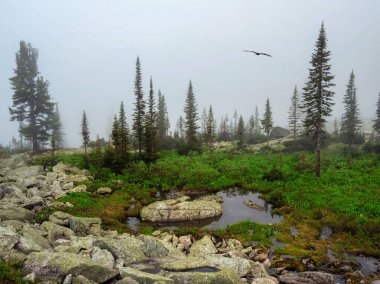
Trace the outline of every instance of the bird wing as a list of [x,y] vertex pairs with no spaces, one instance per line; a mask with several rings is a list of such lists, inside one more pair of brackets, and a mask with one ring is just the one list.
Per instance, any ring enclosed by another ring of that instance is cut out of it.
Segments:
[[256,53],[255,51],[247,50],[242,50],[245,52],[249,52]]
[[267,57],[271,57],[273,56],[265,53],[259,53],[262,55],[269,56]]

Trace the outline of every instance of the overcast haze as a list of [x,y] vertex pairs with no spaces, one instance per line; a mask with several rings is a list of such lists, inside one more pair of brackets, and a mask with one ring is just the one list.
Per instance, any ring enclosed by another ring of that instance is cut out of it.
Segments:
[[[363,119],[368,120],[375,118],[375,105],[380,89],[380,1],[317,0],[279,1],[209,1],[203,0],[181,1],[114,1],[74,0],[70,1],[10,0],[0,0],[0,143],[7,145],[13,135],[18,136],[16,122],[9,122],[8,106],[12,105],[9,80],[15,67],[15,54],[19,47],[19,41],[24,40],[39,50],[38,70],[50,83],[50,94],[59,104],[67,146],[80,145],[80,125],[82,110],[87,109],[92,139],[98,134],[102,137],[109,134],[113,117],[123,99],[126,105],[129,124],[134,102],[135,57],[140,56],[144,83],[144,93],[147,94],[149,77],[152,76],[156,94],[159,88],[166,97],[169,115],[172,127],[182,113],[188,81],[192,80],[200,114],[203,107],[212,104],[219,124],[221,115],[225,113],[233,114],[235,109],[246,118],[253,113],[257,104],[262,115],[266,97],[270,98],[275,125],[287,126],[287,112],[291,95],[295,84],[302,88],[307,77],[310,60],[322,21],[325,22],[329,49],[332,53],[332,72],[335,76],[336,104],[332,118],[341,116],[343,108],[342,100],[351,70],[355,72],[359,104]],[[258,56],[242,52],[244,48],[270,53],[274,58]]]

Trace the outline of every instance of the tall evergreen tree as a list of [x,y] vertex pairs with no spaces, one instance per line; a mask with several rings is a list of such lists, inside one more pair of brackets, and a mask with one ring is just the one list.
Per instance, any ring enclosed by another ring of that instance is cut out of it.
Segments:
[[320,156],[322,140],[324,133],[326,117],[331,115],[332,109],[334,92],[329,89],[335,85],[333,82],[334,76],[330,73],[331,65],[329,64],[331,52],[327,50],[327,39],[324,24],[322,23],[318,38],[316,43],[314,52],[310,61],[311,67],[309,71],[308,81],[303,89],[303,111],[306,115],[304,121],[304,126],[308,134],[311,134],[316,144],[316,176],[320,177],[321,160]]
[[159,146],[161,149],[164,145],[168,135],[168,131],[170,127],[167,108],[165,98],[165,96],[161,94],[161,92],[159,89],[158,94],[158,106],[157,123]]
[[295,86],[292,97],[291,98],[291,104],[289,108],[289,112],[288,123],[291,130],[291,132],[294,138],[295,139],[298,135],[301,129],[301,121],[300,123],[301,115],[301,110],[300,101],[298,93],[297,86]]
[[202,140],[206,142],[207,142],[207,118],[208,120],[206,108],[204,107],[202,112],[201,119],[201,135],[200,135]]
[[339,136],[339,124],[337,118],[335,118],[334,121],[334,129],[333,134],[335,139],[337,139]]
[[376,113],[376,117],[374,121],[373,119],[374,124],[373,125],[373,129],[377,137],[377,142],[379,141],[380,131],[380,94],[379,92],[378,100],[376,106],[377,106]]
[[139,57],[137,57],[136,64],[135,87],[135,107],[133,117],[133,128],[139,153],[140,155],[143,147],[144,139],[144,126],[145,108],[145,104],[143,92],[142,87],[142,81],[141,66]]
[[263,129],[267,136],[267,146],[269,146],[269,139],[271,131],[273,127],[273,121],[271,108],[269,98],[267,98],[265,107],[265,111],[262,119],[261,122]]
[[60,117],[60,111],[59,113],[58,103],[55,104],[55,109],[52,116],[51,117],[51,125],[52,131],[51,138],[52,142],[54,139],[55,148],[58,149],[64,148],[63,147],[63,136],[62,125]]
[[118,125],[119,138],[120,146],[120,156],[124,167],[128,160],[129,142],[129,130],[126,118],[124,103],[122,102],[121,102],[119,114]]
[[89,163],[87,149],[88,144],[90,141],[90,136],[87,117],[85,111],[83,111],[83,113],[81,127],[82,140],[85,152],[84,157],[84,165],[87,169],[89,167]]
[[247,139],[248,143],[253,143],[254,139],[255,129],[255,122],[254,117],[252,114],[249,118],[247,125]]
[[112,130],[111,134],[112,142],[113,146],[114,144],[115,160],[120,161],[121,159],[121,143],[120,126],[119,118],[115,114],[114,118]]
[[212,148],[215,140],[216,132],[216,121],[214,117],[212,106],[210,105],[207,117],[206,130],[206,142],[209,148]]
[[352,70],[347,87],[346,94],[345,94],[343,102],[345,106],[345,111],[343,115],[342,123],[341,132],[343,136],[348,143],[350,150],[355,142],[355,138],[359,135],[359,131],[362,123],[359,117],[359,110],[356,93],[357,89],[355,85],[355,76]]
[[197,105],[195,99],[195,97],[193,91],[192,83],[190,80],[186,98],[184,110],[185,116],[185,126],[187,145],[189,149],[195,149],[197,145],[198,142],[197,137],[197,131],[198,127],[197,122],[199,118],[198,119]]
[[238,141],[238,147],[241,148],[243,146],[245,133],[244,121],[242,115],[240,115],[238,122],[236,133],[236,137]]
[[48,90],[49,83],[41,77],[39,75],[37,63],[38,55],[38,51],[24,41],[21,41],[19,50],[16,54],[16,67],[14,70],[15,75],[10,78],[11,87],[14,92],[12,97],[13,105],[9,108],[11,121],[19,121],[19,133],[28,140],[32,142],[34,152],[39,150],[40,146],[46,143],[50,137],[51,124],[49,123],[54,110],[54,104],[51,100]]
[[150,86],[149,95],[148,108],[145,120],[145,139],[146,151],[148,155],[152,158],[156,152],[157,150],[157,116],[155,100],[154,95],[153,82],[151,77],[150,79]]
[[261,134],[261,130],[260,123],[259,114],[258,107],[256,104],[255,111],[255,116],[254,120],[255,124],[255,134]]

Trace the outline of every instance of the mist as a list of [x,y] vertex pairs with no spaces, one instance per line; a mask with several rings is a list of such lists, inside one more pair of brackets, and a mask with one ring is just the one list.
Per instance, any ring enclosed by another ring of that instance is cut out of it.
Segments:
[[[253,113],[257,104],[261,115],[267,98],[271,101],[274,125],[287,127],[287,115],[291,95],[295,84],[301,90],[308,76],[309,63],[321,23],[325,23],[329,49],[332,53],[331,59],[332,73],[335,77],[335,106],[330,120],[340,117],[343,111],[342,102],[351,69],[355,72],[358,99],[362,120],[366,122],[364,130],[371,131],[370,121],[375,117],[375,105],[380,89],[380,58],[378,54],[380,47],[380,2],[375,0],[357,1],[338,0],[286,1],[130,1],[34,1],[2,0],[0,4],[0,143],[7,146],[13,135],[18,137],[18,123],[9,121],[8,107],[12,105],[12,92],[9,81],[15,67],[15,54],[18,50],[20,39],[29,42],[39,50],[38,64],[40,73],[50,82],[50,95],[59,104],[66,147],[81,145],[80,126],[81,116],[84,108],[88,116],[92,140],[98,135],[107,138],[111,132],[113,114],[118,112],[120,102],[124,101],[130,127],[134,100],[134,81],[136,56],[141,58],[144,93],[148,94],[149,80],[152,75],[156,95],[159,88],[165,96],[172,129],[183,110],[188,81],[192,79],[199,113],[211,104],[219,122],[221,116],[227,113],[231,117],[235,109],[246,118]],[[244,48],[272,54],[272,58],[245,53]]]

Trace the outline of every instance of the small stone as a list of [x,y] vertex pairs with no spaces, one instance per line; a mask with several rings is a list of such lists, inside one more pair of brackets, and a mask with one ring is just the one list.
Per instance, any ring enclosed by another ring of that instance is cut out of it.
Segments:
[[174,234],[173,233],[173,237],[172,241],[174,246],[176,247],[179,243],[179,238]]
[[163,241],[168,242],[172,242],[173,236],[171,235],[167,235],[163,240]]
[[31,272],[33,273],[28,274],[25,276],[23,278],[24,281],[32,283],[35,283],[36,277],[36,276],[35,272]]
[[108,187],[101,187],[97,189],[97,194],[102,195],[110,194],[112,193],[112,189]]
[[72,277],[73,279],[72,274],[68,274],[65,278],[63,282],[61,283],[64,284],[71,284],[72,282]]
[[65,183],[62,187],[63,190],[70,190],[74,188],[74,186],[73,182],[68,182],[70,183]]
[[180,236],[179,239],[179,244],[180,244],[185,248],[183,249],[188,250],[192,244],[191,237],[191,235],[186,235],[184,236]]
[[260,254],[254,257],[254,261],[262,262],[266,260],[267,258],[268,260],[268,253],[260,253]]
[[160,230],[156,230],[152,233],[153,234],[151,235],[156,237],[160,235],[161,233],[161,231]]
[[74,193],[85,192],[87,191],[87,186],[85,185],[80,185],[78,186],[77,186],[73,188],[70,190],[69,191],[70,193]]

